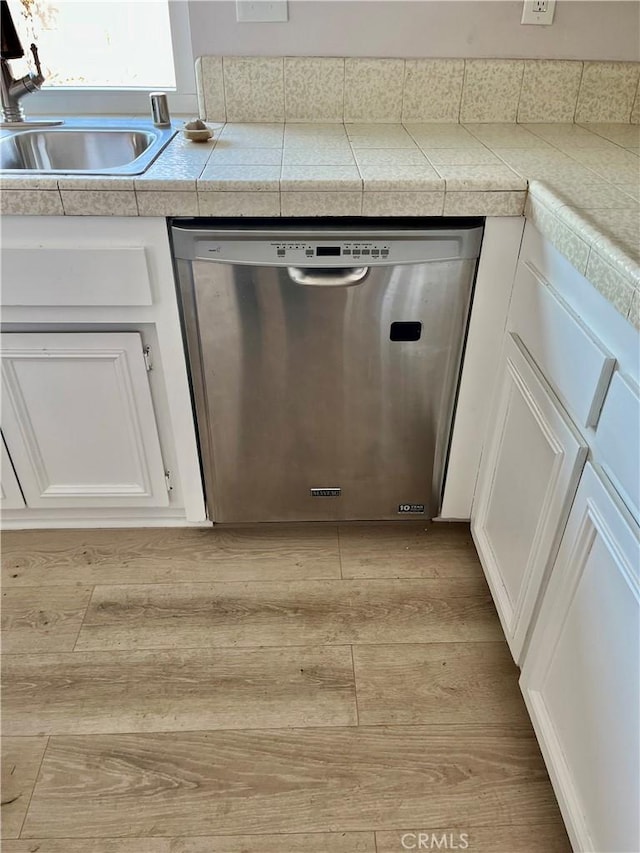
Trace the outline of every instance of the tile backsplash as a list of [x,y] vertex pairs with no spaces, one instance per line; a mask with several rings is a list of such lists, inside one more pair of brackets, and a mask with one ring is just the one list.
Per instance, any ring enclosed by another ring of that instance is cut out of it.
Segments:
[[515,122],[517,114],[524,70],[524,60],[466,60],[460,115],[460,122]]
[[248,122],[444,122],[495,123],[502,122],[640,122],[640,63],[561,60],[455,59],[395,59],[371,58],[202,56],[195,62],[200,116],[211,121]]
[[579,90],[583,76],[583,62],[556,60],[543,61],[525,60],[523,77],[519,100],[517,118],[518,122],[555,122],[570,123],[574,121]]
[[638,96],[638,63],[592,62],[585,62],[582,81],[578,97],[575,119],[579,122],[625,122],[629,120],[634,101]]
[[283,81],[284,71],[282,58],[223,57],[224,100],[226,105],[227,120],[231,122],[254,122],[285,121],[284,85]]

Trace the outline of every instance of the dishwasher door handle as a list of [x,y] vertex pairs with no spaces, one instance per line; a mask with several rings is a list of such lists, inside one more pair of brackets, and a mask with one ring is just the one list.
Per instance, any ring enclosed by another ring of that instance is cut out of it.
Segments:
[[288,274],[292,281],[299,285],[314,286],[343,287],[359,284],[365,279],[369,271],[369,267],[327,269],[309,268],[287,267]]

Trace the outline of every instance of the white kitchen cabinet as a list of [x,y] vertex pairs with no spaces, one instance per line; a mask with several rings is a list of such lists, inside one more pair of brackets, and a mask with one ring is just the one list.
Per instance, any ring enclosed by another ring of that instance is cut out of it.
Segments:
[[582,427],[592,427],[596,425],[615,365],[616,360],[550,283],[546,281],[534,264],[520,261],[515,280],[508,324],[509,330],[520,338],[524,346],[569,413],[574,423]]
[[30,332],[2,334],[2,386],[3,396],[2,429],[28,508],[42,508],[168,506],[168,496],[163,463],[143,352],[143,343],[139,333],[89,332]]
[[[134,349],[112,364],[114,384],[103,395],[96,380],[82,391],[73,378],[67,383],[63,377],[72,375],[80,360],[49,359],[46,365],[20,363],[22,372],[40,372],[45,382],[50,374],[68,390],[70,412],[63,412],[62,398],[37,400],[34,383],[29,415],[37,418],[42,406],[49,407],[50,437],[39,420],[38,449],[35,453],[32,436],[18,428],[7,445],[24,488],[27,505],[10,509],[3,503],[2,528],[166,526],[207,523],[195,430],[166,221],[160,217],[124,217],[2,216],[2,332],[9,334],[43,334],[96,335],[138,333]],[[85,367],[93,378],[108,375],[107,360],[85,357]],[[140,338],[151,347],[152,370],[144,374]],[[15,412],[8,414],[5,400],[4,420],[20,421]],[[165,488],[164,469],[169,471],[170,493]],[[38,454],[42,455],[47,468],[38,467]],[[126,400],[130,391],[135,405]]]
[[142,306],[152,305],[153,301],[147,254],[144,246],[82,246],[77,240],[66,245],[54,247],[38,245],[3,248],[2,269],[3,280],[2,303],[4,307],[19,307]]
[[640,800],[640,625],[638,492],[640,403],[637,330],[528,223],[525,231],[507,323],[503,365],[497,376],[496,398],[485,440],[472,512],[472,532],[513,656],[522,667],[521,687],[575,851],[618,853],[640,850],[638,807]]
[[494,411],[487,434],[472,513],[472,534],[514,659],[519,662],[540,592],[552,564],[586,456],[588,448],[568,420],[545,381],[529,357],[517,336],[509,334],[506,339],[498,380]]
[[618,492],[635,519],[640,522],[640,388],[629,378],[617,370],[611,382],[593,439],[594,453],[604,471]]
[[4,438],[0,437],[1,466],[0,473],[0,507],[3,509],[14,509],[23,508],[25,504],[21,489],[15,474],[12,463],[5,445]]
[[636,853],[640,848],[638,805],[640,801],[640,578],[640,529],[603,476],[589,463],[585,468],[523,666],[521,686],[575,851],[610,851]]

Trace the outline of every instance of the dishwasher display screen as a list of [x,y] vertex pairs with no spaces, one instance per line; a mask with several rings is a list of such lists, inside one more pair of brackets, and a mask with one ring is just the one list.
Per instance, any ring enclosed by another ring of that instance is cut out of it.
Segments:
[[338,246],[316,246],[316,256],[340,256],[341,252],[341,248]]

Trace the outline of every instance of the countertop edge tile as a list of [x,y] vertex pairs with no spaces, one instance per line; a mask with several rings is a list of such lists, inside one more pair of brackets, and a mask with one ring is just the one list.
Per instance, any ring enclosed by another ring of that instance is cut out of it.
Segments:
[[199,179],[197,182],[197,190],[201,192],[278,192],[280,189],[280,183],[279,179],[275,179],[271,180],[267,179],[259,180],[252,179],[244,180],[227,180]]
[[364,216],[393,216],[397,215],[428,216],[443,216],[445,194],[443,190],[408,190],[404,189],[392,190],[370,190],[364,189],[362,205],[362,212]]
[[89,216],[93,215],[106,216],[138,216],[137,200],[134,188],[130,190],[88,190],[84,189],[76,190],[60,190],[64,215],[71,216]]
[[[633,222],[632,212],[637,209],[640,188],[624,182],[622,172],[596,178],[601,184],[623,188],[629,196],[629,207],[615,200],[620,232],[605,226],[597,202],[577,205],[566,175],[553,170],[553,158],[562,150],[579,172],[582,159],[572,158],[566,142],[576,136],[573,127],[613,146],[613,139],[632,141],[631,124],[608,123],[605,136],[572,123],[534,126],[545,138],[515,123],[489,123],[468,128],[483,138],[483,147],[503,163],[498,149],[508,142],[525,155],[522,168],[509,165],[514,177],[488,163],[485,175],[481,164],[464,165],[435,167],[433,178],[421,173],[401,175],[394,166],[416,158],[403,152],[409,142],[417,152],[410,126],[378,118],[375,122],[335,123],[342,147],[350,150],[349,164],[330,163],[326,174],[290,175],[292,164],[266,166],[247,178],[222,162],[214,167],[209,158],[228,126],[225,146],[284,149],[287,124],[267,122],[261,143],[261,123],[220,125],[214,141],[205,148],[190,147],[177,135],[145,174],[136,176],[0,175],[2,215],[166,216],[196,215],[241,216],[386,215],[527,216],[549,241],[637,328],[640,324],[640,261],[629,241],[629,221]],[[424,134],[430,130],[435,144],[461,145],[461,124],[420,123],[418,130]],[[362,147],[383,152],[377,170],[366,166],[359,178],[349,172],[358,168],[352,151]],[[307,146],[304,126],[295,124],[292,132],[302,153]],[[319,139],[311,132],[309,146],[322,148],[326,141],[322,124]],[[542,178],[535,159],[548,157]],[[620,158],[620,168],[630,169],[626,159]],[[384,175],[385,160],[389,160],[388,177]],[[402,156],[392,157],[400,145]]]
[[540,198],[533,194],[530,189],[525,206],[525,216],[532,221],[534,225],[574,267],[579,272],[585,276],[591,246],[577,234],[557,215],[556,210],[549,209]]
[[633,297],[637,290],[633,282],[599,254],[596,250],[592,248],[589,255],[585,276],[591,283],[616,309],[619,313],[628,318],[631,310]]
[[61,195],[59,189],[24,189],[3,189],[0,195],[0,214],[5,215],[65,215]]
[[344,191],[340,190],[319,191],[313,190],[306,190],[302,191],[281,191],[281,216],[358,216],[362,214],[362,200],[363,194],[361,190]]

